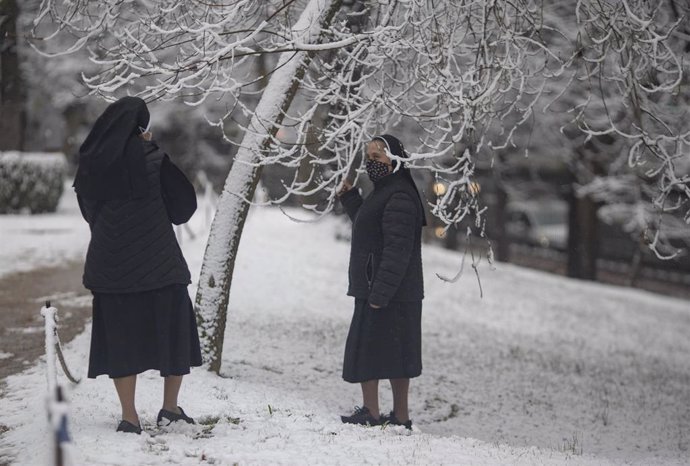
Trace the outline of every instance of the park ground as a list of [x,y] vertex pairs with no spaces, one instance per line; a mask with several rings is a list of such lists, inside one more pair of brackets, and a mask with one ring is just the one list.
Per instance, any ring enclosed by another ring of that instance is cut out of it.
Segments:
[[[462,254],[425,245],[424,372],[411,386],[411,412],[416,428],[410,433],[399,427],[365,428],[340,424],[339,416],[359,403],[359,389],[340,380],[342,354],[353,303],[345,294],[349,244],[335,239],[340,220],[331,218],[305,223],[292,222],[279,209],[253,207],[241,242],[230,301],[221,375],[195,368],[182,387],[181,404],[200,424],[162,431],[154,427],[162,390],[158,375],[152,371],[141,376],[136,399],[147,434],[132,436],[114,433],[120,410],[110,381],[103,377],[71,386],[60,373],[70,401],[71,454],[77,464],[561,464],[686,464],[690,449],[690,302],[633,289],[572,280],[507,264],[479,263],[483,298],[475,275],[467,263],[458,282],[447,283],[436,276],[455,276],[462,263]],[[89,314],[90,294],[80,286],[81,263],[88,240],[88,227],[81,219],[72,193],[67,189],[57,214],[0,216],[0,301],[3,327],[0,342],[0,464],[45,464],[49,442],[45,410],[46,380],[39,309],[47,298],[59,309],[67,363],[79,377],[86,372],[90,331]],[[181,235],[182,245],[194,277],[198,277],[205,244],[207,219],[203,208]],[[382,410],[392,405],[387,384],[381,384]],[[308,213],[290,210],[290,214],[308,220]]]

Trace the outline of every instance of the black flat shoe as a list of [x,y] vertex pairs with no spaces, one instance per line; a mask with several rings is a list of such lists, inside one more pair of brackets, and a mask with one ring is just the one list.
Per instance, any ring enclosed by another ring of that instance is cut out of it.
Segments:
[[391,411],[388,416],[381,416],[383,425],[384,424],[399,426],[404,426],[407,430],[412,430],[412,422],[413,421],[409,420],[404,423],[398,420],[393,411]]
[[142,434],[142,429],[140,425],[135,425],[125,420],[121,420],[115,432],[134,433],[138,435]]
[[181,420],[189,424],[195,424],[194,419],[186,415],[186,413],[178,406],[179,411],[180,409],[180,414],[170,411],[163,409],[160,410],[157,417],[157,426],[168,426],[173,423]]
[[382,424],[381,420],[373,417],[367,407],[355,407],[355,410],[353,414],[348,416],[341,416],[341,421],[345,423],[361,425],[377,426]]

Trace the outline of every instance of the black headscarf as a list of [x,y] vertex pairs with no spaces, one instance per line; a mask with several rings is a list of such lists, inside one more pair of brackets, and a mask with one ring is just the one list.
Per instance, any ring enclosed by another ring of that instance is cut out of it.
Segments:
[[[409,158],[409,155],[407,154],[401,141],[392,135],[386,134],[373,137],[373,140],[379,140],[383,142],[390,153],[395,156],[402,158]],[[412,185],[415,191],[422,210],[422,225],[427,225],[424,205],[416,185],[413,179],[410,171],[404,164],[397,160],[393,160],[393,169],[398,171],[401,177],[402,176]]]
[[97,200],[128,199],[140,197],[146,193],[146,177],[143,140],[139,136],[141,129],[148,126],[150,116],[145,101],[136,97],[124,97],[109,105],[95,123],[89,134],[79,149],[79,164],[73,186],[78,194],[84,198]]

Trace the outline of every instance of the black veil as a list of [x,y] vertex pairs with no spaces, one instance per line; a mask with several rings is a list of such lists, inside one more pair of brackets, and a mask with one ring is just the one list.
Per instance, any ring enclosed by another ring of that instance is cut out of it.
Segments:
[[[398,157],[405,158],[409,158],[409,156],[406,152],[402,143],[399,139],[394,136],[387,134],[383,134],[373,138],[373,140],[379,140],[383,142],[390,153]],[[417,188],[416,184],[413,179],[410,170],[401,163],[396,160],[393,160],[393,168],[397,170],[414,188],[423,214],[422,225],[427,225],[424,204]]]
[[128,199],[140,197],[146,193],[146,177],[143,140],[138,136],[148,125],[150,117],[146,104],[142,99],[135,97],[124,97],[109,105],[97,120],[79,150],[79,164],[73,186],[78,194],[84,198],[97,200]]

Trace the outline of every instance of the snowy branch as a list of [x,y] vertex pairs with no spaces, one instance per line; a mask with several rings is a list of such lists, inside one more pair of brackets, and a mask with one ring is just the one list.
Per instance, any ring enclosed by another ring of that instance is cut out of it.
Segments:
[[[92,93],[112,99],[125,92],[149,99],[179,99],[192,106],[221,101],[228,110],[208,120],[223,131],[238,125],[243,133],[266,133],[269,143],[251,163],[257,166],[280,165],[294,169],[294,177],[284,180],[286,195],[272,201],[279,203],[291,196],[320,196],[319,202],[308,207],[321,214],[331,211],[339,185],[348,177],[358,176],[363,145],[375,135],[387,131],[405,135],[410,155],[409,165],[447,182],[448,190],[430,202],[434,214],[447,225],[457,224],[469,215],[480,216],[482,211],[471,189],[477,160],[492,160],[497,152],[521,152],[523,135],[536,120],[556,133],[561,130],[572,147],[567,156],[582,186],[605,175],[614,179],[634,175],[644,187],[638,201],[649,206],[648,212],[671,212],[690,224],[690,125],[687,118],[688,96],[680,90],[689,83],[681,57],[687,45],[688,32],[679,28],[687,18],[677,15],[666,3],[641,0],[561,0],[553,2],[534,0],[451,1],[409,0],[351,2],[322,33],[319,44],[304,42],[293,28],[297,14],[303,10],[303,1],[202,1],[44,0],[35,23],[36,47],[48,56],[87,49],[99,72],[83,76]],[[313,57],[309,70],[297,79],[298,96],[277,122],[252,120],[256,99],[267,79],[286,64],[274,57],[305,52]],[[614,140],[609,153],[583,159],[583,147],[605,137]],[[51,50],[52,38],[61,34],[75,37],[72,46]],[[596,194],[605,202],[617,196],[599,185]]]

